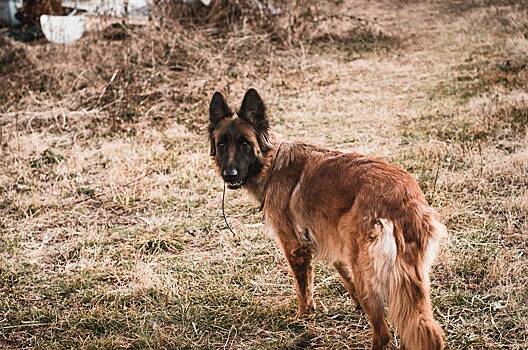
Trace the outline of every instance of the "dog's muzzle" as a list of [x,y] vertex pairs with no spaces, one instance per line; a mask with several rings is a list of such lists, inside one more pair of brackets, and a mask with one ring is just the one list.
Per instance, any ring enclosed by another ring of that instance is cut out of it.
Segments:
[[222,176],[224,180],[227,184],[228,188],[233,189],[239,188],[242,184],[242,180],[238,178],[238,172],[237,170],[233,168],[234,169],[229,169],[223,170],[222,175]]

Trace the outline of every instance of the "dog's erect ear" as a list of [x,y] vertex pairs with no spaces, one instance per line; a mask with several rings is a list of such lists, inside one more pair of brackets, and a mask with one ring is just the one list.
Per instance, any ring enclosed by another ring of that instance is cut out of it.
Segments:
[[243,98],[239,113],[239,116],[252,124],[258,129],[264,121],[267,125],[266,109],[265,105],[262,99],[258,93],[255,89],[251,88],[246,93]]
[[216,91],[213,95],[210,104],[209,109],[210,125],[216,126],[216,125],[220,120],[230,116],[232,113],[225,100],[223,96],[220,92]]
[[271,147],[269,139],[269,125],[266,113],[266,107],[261,97],[255,89],[251,88],[246,92],[241,105],[239,113],[239,117],[247,121],[253,125],[257,134],[261,149],[263,152],[267,152]]
[[215,143],[213,137],[213,133],[219,121],[232,115],[232,112],[228,106],[223,96],[220,92],[216,91],[213,95],[209,107],[209,127],[210,151],[210,155],[213,156],[216,154],[216,150]]

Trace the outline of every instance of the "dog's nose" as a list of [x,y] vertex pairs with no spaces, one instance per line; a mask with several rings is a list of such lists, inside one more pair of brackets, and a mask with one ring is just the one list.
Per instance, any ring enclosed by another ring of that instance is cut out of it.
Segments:
[[238,174],[238,172],[237,170],[233,168],[234,169],[229,169],[223,170],[223,172],[222,174],[225,180],[229,182],[230,181],[234,181],[236,178]]

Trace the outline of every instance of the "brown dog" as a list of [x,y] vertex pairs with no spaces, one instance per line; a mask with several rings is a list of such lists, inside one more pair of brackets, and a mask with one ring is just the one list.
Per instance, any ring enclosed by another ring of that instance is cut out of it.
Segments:
[[299,316],[314,311],[312,258],[318,257],[334,265],[347,291],[368,315],[373,331],[372,349],[383,349],[391,338],[384,317],[384,305],[388,304],[389,316],[401,337],[402,350],[436,350],[444,348],[442,330],[433,317],[429,293],[429,269],[435,257],[439,242],[446,234],[446,230],[427,203],[416,181],[404,170],[380,160],[356,153],[345,153],[299,142],[282,140],[270,131],[265,106],[257,91],[251,88],[244,96],[240,110],[236,113],[232,112],[219,92],[214,93],[210,106],[210,119],[209,132],[211,153],[224,180],[230,189],[245,188],[262,204],[266,225],[272,233],[291,267],[296,286]]

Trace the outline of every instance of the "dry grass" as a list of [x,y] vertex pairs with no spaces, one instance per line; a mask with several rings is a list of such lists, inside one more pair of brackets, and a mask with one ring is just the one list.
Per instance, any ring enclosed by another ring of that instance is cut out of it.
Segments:
[[[5,32],[0,33],[0,170],[0,347],[10,349],[109,348],[363,349],[369,346],[370,329],[363,313],[355,311],[335,273],[323,264],[316,265],[316,316],[306,320],[294,320],[294,291],[287,267],[271,239],[263,234],[256,206],[241,192],[228,192],[227,214],[238,235],[231,237],[220,214],[221,184],[210,163],[204,129],[208,99],[215,88],[236,99],[251,85],[259,89],[268,101],[274,125],[283,134],[343,149],[354,149],[385,157],[407,167],[419,180],[430,201],[441,213],[451,233],[432,274],[435,315],[444,328],[450,349],[528,348],[528,236],[528,164],[527,25],[524,7],[515,2],[475,2],[462,8],[460,2],[397,3],[345,1],[333,8],[297,7],[298,12],[276,18],[270,29],[268,13],[251,25],[243,24],[250,7],[226,0],[210,26],[193,18],[193,13],[145,28],[125,26],[91,34],[72,46],[58,47],[41,42],[21,43]],[[316,24],[308,20],[317,16],[323,19]]]

